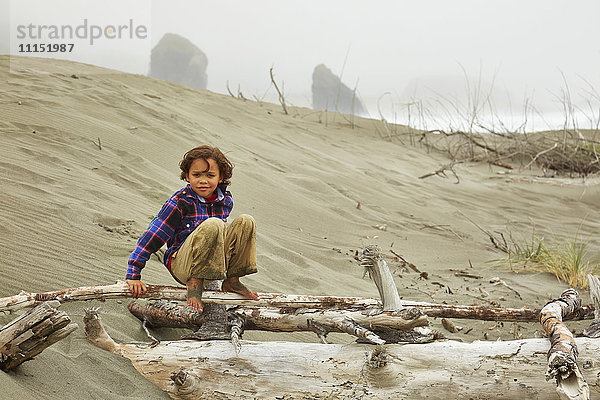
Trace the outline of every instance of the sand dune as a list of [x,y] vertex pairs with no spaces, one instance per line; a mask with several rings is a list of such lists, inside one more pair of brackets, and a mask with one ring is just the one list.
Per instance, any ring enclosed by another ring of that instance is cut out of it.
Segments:
[[[177,165],[185,150],[202,143],[218,145],[236,165],[231,187],[236,203],[232,217],[246,212],[257,218],[260,273],[245,279],[255,290],[322,295],[376,296],[376,289],[351,258],[364,244],[378,244],[386,253],[390,248],[431,275],[426,281],[390,262],[402,298],[469,305],[494,300],[505,306],[544,305],[548,293],[556,297],[567,286],[548,274],[524,272],[517,275],[488,262],[503,257],[464,215],[490,230],[510,228],[517,236],[528,240],[533,222],[538,232],[559,241],[579,235],[597,252],[600,246],[600,191],[597,179],[536,179],[536,170],[502,174],[498,167],[465,163],[455,167],[461,179],[417,178],[448,162],[445,156],[397,139],[389,141],[380,137],[381,122],[357,118],[355,130],[339,115],[299,108],[284,116],[278,105],[243,101],[158,80],[65,61],[0,56],[0,231],[2,239],[1,297],[16,294],[21,290],[40,291],[113,282],[124,278],[127,258],[150,219],[173,192],[183,186]],[[140,376],[126,359],[119,359],[88,344],[81,329],[10,374],[0,374],[0,385],[21,398],[168,398]],[[109,302],[102,305],[106,327],[117,341],[146,340],[137,320],[128,314],[125,302]],[[533,337],[538,327],[521,324],[521,328],[460,321],[462,326],[475,328],[468,334],[447,335],[462,340],[482,339],[485,331],[491,340],[512,338],[514,328]],[[142,274],[145,283],[176,284],[154,256]],[[499,276],[521,293],[523,301],[507,289],[489,284],[491,276]],[[316,340],[310,335],[259,335],[250,333],[250,338],[283,338],[293,340]],[[483,279],[456,278],[450,269],[471,268]],[[62,306],[81,325],[83,304]],[[177,332],[159,331],[162,337],[177,337]],[[434,281],[452,287],[452,295]],[[481,300],[479,287],[490,295]],[[1,324],[15,316],[0,316]],[[433,321],[433,329],[442,329],[439,321]],[[373,226],[387,224],[385,232]]]

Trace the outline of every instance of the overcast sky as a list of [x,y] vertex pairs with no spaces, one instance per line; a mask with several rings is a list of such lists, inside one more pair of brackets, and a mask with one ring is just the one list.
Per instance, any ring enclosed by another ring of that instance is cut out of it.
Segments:
[[575,98],[588,81],[600,92],[600,2],[596,0],[572,1],[475,0],[365,1],[312,0],[176,1],[108,0],[97,4],[81,0],[14,0],[9,10],[7,0],[0,0],[4,22],[0,53],[10,52],[9,40],[17,24],[29,22],[50,24],[73,23],[87,17],[101,24],[116,23],[131,18],[150,27],[147,40],[122,47],[110,45],[95,46],[80,56],[85,61],[126,71],[144,74],[148,72],[151,47],[167,32],[180,34],[198,46],[208,57],[208,90],[224,93],[226,80],[235,88],[239,84],[244,94],[262,96],[269,87],[268,69],[273,65],[277,79],[285,81],[285,90],[296,104],[310,106],[312,71],[317,64],[324,63],[337,74],[343,73],[343,80],[350,88],[357,84],[360,95],[368,104],[370,113],[374,115],[373,101],[388,91],[390,101],[405,101],[417,81],[429,86],[447,82],[452,86],[464,79],[464,71],[474,79],[480,76],[519,103],[526,95],[544,104],[564,87],[563,72]]

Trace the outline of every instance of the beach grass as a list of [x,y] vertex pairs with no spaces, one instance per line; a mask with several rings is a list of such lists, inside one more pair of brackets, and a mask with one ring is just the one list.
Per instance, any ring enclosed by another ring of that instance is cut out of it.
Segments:
[[589,249],[588,243],[582,240],[577,233],[569,242],[547,244],[543,237],[538,237],[533,229],[531,237],[523,242],[513,241],[505,259],[496,261],[507,263],[513,272],[518,272],[519,266],[526,270],[550,273],[573,288],[587,288],[588,284],[586,276],[590,274],[595,275],[600,273],[599,255],[593,255]]
[[544,241],[543,237],[536,236],[535,227],[532,231],[531,236],[528,240],[521,242],[515,240],[511,237],[512,246],[507,245],[508,253],[507,258],[511,271],[515,272],[515,265],[518,264],[524,266],[539,264],[542,260],[546,258],[549,251]]
[[574,288],[586,288],[588,285],[587,274],[596,275],[600,270],[600,265],[597,260],[593,258],[591,254],[588,250],[588,244],[579,240],[577,235],[571,242],[555,247],[545,253],[540,262],[541,269],[551,273],[557,277],[558,279],[567,283]]

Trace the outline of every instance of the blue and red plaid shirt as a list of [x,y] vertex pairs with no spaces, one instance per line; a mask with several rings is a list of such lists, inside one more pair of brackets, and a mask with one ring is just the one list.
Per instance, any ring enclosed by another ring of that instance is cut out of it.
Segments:
[[152,221],[137,243],[136,248],[129,257],[126,279],[140,280],[141,276],[141,271],[152,254],[157,251],[166,243],[168,247],[163,259],[165,266],[170,270],[171,257],[181,246],[189,234],[202,222],[210,217],[216,217],[226,221],[233,207],[233,199],[230,192],[226,190],[227,185],[220,184],[217,189],[217,199],[213,202],[208,201],[194,192],[189,184],[184,188],[180,189],[167,200],[158,214]]

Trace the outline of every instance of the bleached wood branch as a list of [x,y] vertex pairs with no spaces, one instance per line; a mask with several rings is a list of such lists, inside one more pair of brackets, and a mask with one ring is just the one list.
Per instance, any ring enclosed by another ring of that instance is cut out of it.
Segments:
[[[206,290],[203,294],[203,302],[219,304],[296,308],[353,308],[380,307],[381,303],[378,299],[358,297],[316,296],[270,293],[259,293],[260,301],[250,300],[238,294],[234,293]],[[120,281],[111,285],[87,286],[72,288],[40,293],[21,292],[20,294],[0,299],[0,311],[13,311],[38,305],[45,301],[52,300],[58,300],[62,302],[73,301],[103,300],[132,297],[126,282]],[[186,287],[155,285],[147,285],[148,291],[144,298],[149,299],[161,299],[181,301],[186,301]]]
[[398,292],[391,273],[387,264],[383,258],[380,250],[377,246],[371,245],[366,247],[363,251],[360,262],[360,265],[365,268],[374,282],[380,294],[382,301],[384,311],[391,311],[400,310],[402,306]]
[[538,158],[538,157],[555,149],[558,147],[558,143],[554,143],[554,144],[552,147],[545,150],[541,151],[535,155],[529,163],[522,168],[520,169],[523,170],[524,170],[531,166]]
[[600,320],[600,282],[597,276],[589,274],[587,276],[589,285],[590,295],[595,308],[594,315],[594,320]]
[[245,321],[245,317],[238,314],[234,314],[231,319],[230,323],[231,327],[230,331],[231,341],[235,350],[236,357],[239,356],[241,349],[241,340],[244,328]]
[[324,326],[318,323],[311,320],[308,320],[308,326],[309,330],[310,330],[316,334],[322,344],[327,344],[327,336],[329,332],[328,329]]
[[409,330],[421,326],[427,326],[427,318],[422,315],[411,316],[407,313],[401,312],[388,312],[372,313],[365,311],[343,310],[331,310],[299,309],[290,313],[283,313],[280,309],[272,308],[261,308],[239,307],[235,311],[246,316],[246,329],[285,331],[289,332],[309,330],[309,320],[324,326],[331,326],[333,321],[346,319],[354,321],[358,325],[369,327],[383,327],[402,330]]
[[84,316],[83,320],[84,324],[84,330],[87,338],[94,344],[99,347],[112,353],[121,354],[122,345],[114,341],[106,331],[102,323],[98,312],[100,308],[89,308],[84,310]]
[[373,332],[357,324],[353,321],[348,319],[337,319],[332,321],[334,326],[341,331],[346,333],[368,341],[374,344],[378,344],[380,345],[386,342]]
[[[231,305],[244,305],[262,307],[299,308],[320,309],[326,308],[347,309],[381,309],[382,305],[380,300],[374,298],[354,297],[320,296],[268,293],[259,293],[260,300],[256,301],[245,299],[239,294],[216,291],[204,291],[203,296],[203,302]],[[431,317],[437,317],[517,322],[538,322],[541,309],[474,306],[441,304],[401,300],[400,304],[402,308],[407,309],[413,308]],[[49,300],[58,300],[62,302],[74,301],[103,300],[132,297],[126,282],[118,282],[111,285],[87,286],[40,293],[21,292],[20,294],[0,299],[0,312],[17,310],[38,305]],[[144,299],[161,299],[181,301],[186,301],[186,287],[181,287],[154,285],[147,285],[148,292]],[[577,313],[563,317],[563,320],[576,319],[594,319],[594,313],[595,309],[593,305],[581,306]]]
[[587,276],[589,285],[590,295],[595,307],[594,318],[595,318],[588,328],[584,329],[583,335],[592,338],[600,338],[600,282],[597,276],[589,274]]

